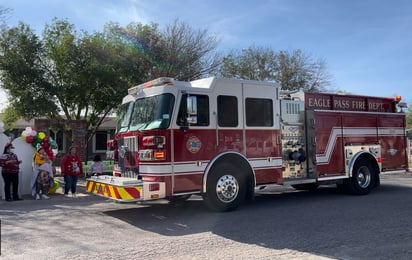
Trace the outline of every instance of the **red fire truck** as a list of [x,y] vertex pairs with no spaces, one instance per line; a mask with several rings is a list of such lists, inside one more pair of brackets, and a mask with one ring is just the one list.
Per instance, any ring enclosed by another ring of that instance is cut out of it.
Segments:
[[123,202],[144,201],[162,199],[186,199],[193,194],[202,195],[205,203],[211,208],[218,211],[227,211],[235,209],[244,201],[253,197],[255,190],[272,185],[288,184],[297,189],[313,189],[324,184],[335,184],[353,194],[367,194],[379,184],[379,176],[384,173],[403,172],[407,169],[407,144],[405,126],[405,115],[402,110],[406,106],[399,98],[383,98],[367,96],[295,92],[282,92],[277,84],[267,82],[227,79],[211,77],[188,82],[177,81],[171,78],[161,78],[130,88],[117,113],[118,118],[116,134],[113,140],[115,167],[113,176],[94,176],[86,180],[87,191],[102,196]]

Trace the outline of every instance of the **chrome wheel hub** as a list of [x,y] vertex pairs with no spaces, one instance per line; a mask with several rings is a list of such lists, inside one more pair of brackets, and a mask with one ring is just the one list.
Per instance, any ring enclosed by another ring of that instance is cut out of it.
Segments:
[[223,175],[218,181],[216,185],[216,190],[217,196],[222,202],[227,203],[231,202],[236,199],[239,190],[239,186],[238,182],[234,176],[230,175]]

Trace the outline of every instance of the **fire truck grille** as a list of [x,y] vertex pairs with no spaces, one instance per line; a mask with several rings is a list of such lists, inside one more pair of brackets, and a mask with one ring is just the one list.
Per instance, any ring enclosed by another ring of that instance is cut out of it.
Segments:
[[118,142],[119,156],[119,166],[121,170],[122,174],[122,176],[127,175],[129,175],[126,177],[135,177],[136,175],[138,164],[137,159],[138,149],[137,138],[134,136],[129,137],[119,138]]
[[137,143],[137,138],[135,137],[125,137],[124,140],[124,146],[128,147],[128,152],[137,152],[138,148]]

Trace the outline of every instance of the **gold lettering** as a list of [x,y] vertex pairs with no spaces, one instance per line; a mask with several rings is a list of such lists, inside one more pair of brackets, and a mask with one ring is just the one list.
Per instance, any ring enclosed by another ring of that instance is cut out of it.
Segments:
[[334,108],[341,109],[349,109],[350,107],[349,101],[347,100],[334,100]]
[[380,103],[372,102],[370,103],[369,104],[369,110],[374,111],[381,111],[385,110],[383,108],[383,103]]
[[317,99],[310,99],[309,101],[309,105],[312,106],[322,108],[330,108],[330,100],[328,99],[324,99],[321,98]]
[[309,107],[313,107],[314,105],[313,98],[309,98],[309,102],[307,103],[309,103]]
[[352,101],[352,109],[357,110],[365,110],[365,102],[363,101]]

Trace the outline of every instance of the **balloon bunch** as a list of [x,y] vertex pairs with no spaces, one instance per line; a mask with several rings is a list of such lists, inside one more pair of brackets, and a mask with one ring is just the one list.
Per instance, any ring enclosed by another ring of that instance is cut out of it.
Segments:
[[49,157],[53,160],[54,157],[57,152],[58,147],[56,142],[50,137],[46,136],[47,135],[43,132],[38,132],[32,128],[30,127],[26,127],[26,128],[22,133],[21,137],[28,143],[32,144],[33,147],[37,150],[41,148],[42,148],[48,153]]

